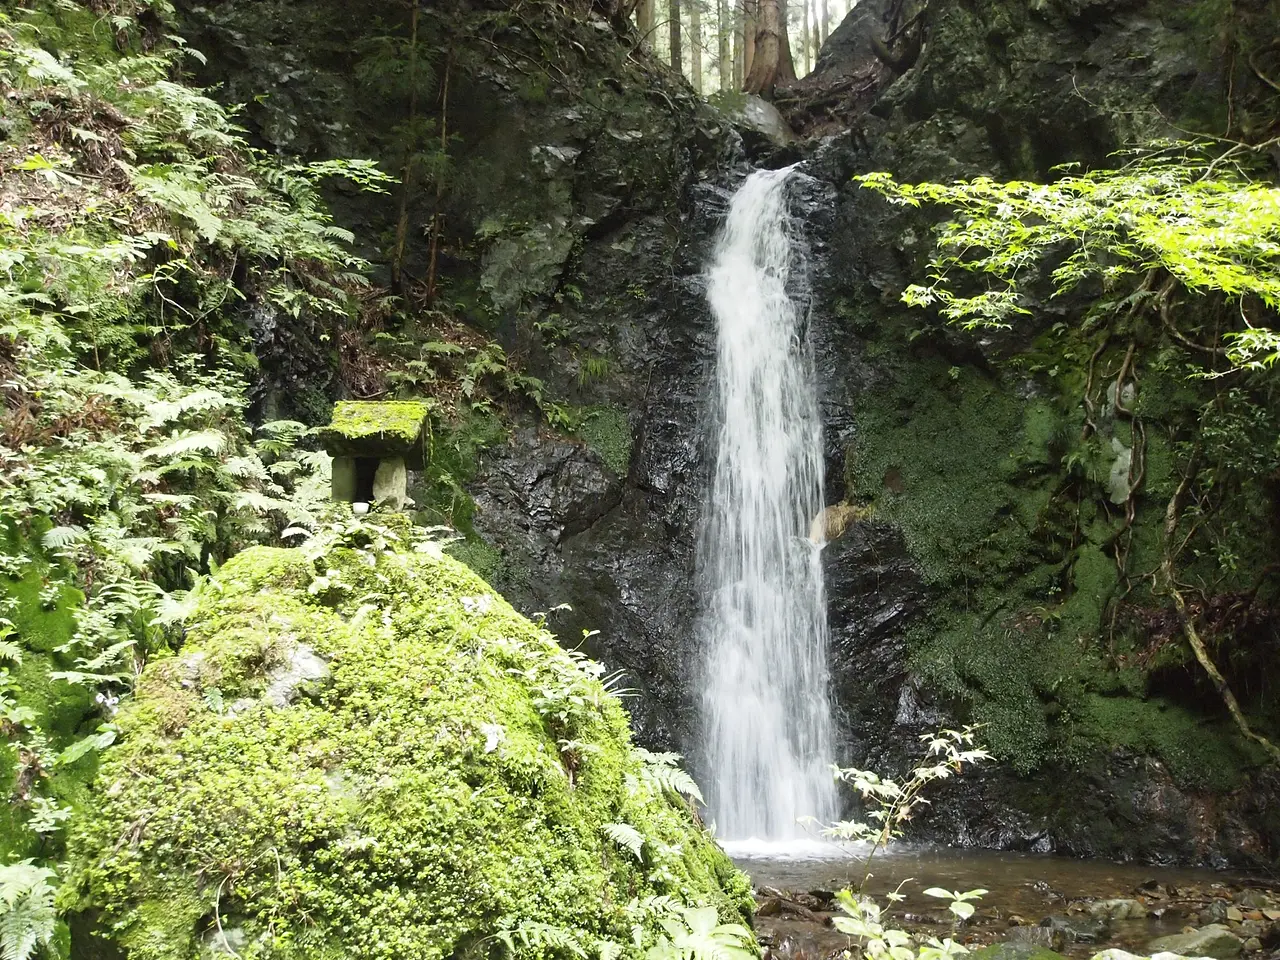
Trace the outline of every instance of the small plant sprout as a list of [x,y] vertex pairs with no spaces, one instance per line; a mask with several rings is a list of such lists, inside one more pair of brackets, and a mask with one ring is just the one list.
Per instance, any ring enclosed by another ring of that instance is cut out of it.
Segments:
[[678,909],[660,921],[666,933],[646,953],[646,960],[740,960],[754,960],[756,953],[752,948],[752,937],[750,931],[740,924],[721,924],[715,907],[690,907]]
[[976,908],[971,901],[978,899],[987,893],[986,889],[979,889],[963,892],[950,891],[939,887],[931,887],[924,891],[924,895],[949,901],[948,910],[957,917],[958,921],[962,922],[969,919],[974,915]]
[[[919,945],[907,931],[884,926],[885,915],[879,905],[869,898],[857,896],[847,889],[837,893],[837,903],[842,913],[833,917],[832,922],[836,929],[860,941],[861,955],[868,960],[939,960],[968,953],[967,948],[950,938],[940,939],[933,936]],[[853,957],[852,951],[845,951],[845,958]]]
[[[928,785],[960,774],[966,765],[991,758],[987,752],[975,745],[976,727],[967,726],[959,730],[946,729],[919,737],[925,746],[924,760],[899,781],[886,779],[873,772],[851,768],[833,767],[837,779],[851,785],[863,803],[866,821],[839,821],[822,830],[825,836],[840,841],[868,844],[859,891],[865,891],[871,876],[871,863],[878,852],[900,836],[917,809],[929,801],[921,795]],[[867,895],[846,889],[836,894],[840,913],[831,920],[836,929],[857,941],[843,956],[848,960],[859,955],[866,960],[940,960],[969,952],[953,939],[932,937],[919,943],[909,932],[886,925],[884,910]],[[975,901],[988,891],[981,889],[959,892],[933,886],[923,892],[928,896],[946,900],[957,925],[975,915]],[[902,889],[907,879],[885,897],[893,904],[905,900]]]
[[966,765],[990,759],[990,754],[975,746],[976,726],[967,726],[959,730],[946,729],[920,736],[926,748],[924,762],[911,770],[901,782],[882,778],[874,772],[850,768],[832,767],[837,779],[851,785],[863,802],[867,821],[839,821],[824,829],[824,835],[838,841],[870,844],[865,863],[866,869],[863,884],[871,877],[870,866],[876,854],[891,841],[900,837],[906,824],[920,807],[930,802],[921,795],[928,785],[958,775]]

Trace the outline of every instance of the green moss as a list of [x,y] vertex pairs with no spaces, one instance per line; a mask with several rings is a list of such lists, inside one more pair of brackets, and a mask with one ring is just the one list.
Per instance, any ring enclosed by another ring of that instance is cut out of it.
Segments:
[[421,482],[410,491],[410,496],[419,507],[418,518],[424,525],[447,524],[471,540],[475,537],[473,522],[475,503],[465,487],[477,476],[482,451],[507,441],[508,428],[495,415],[473,410],[457,418],[434,424],[430,444],[427,468]]
[[1004,530],[1014,521],[1010,507],[1026,494],[1010,484],[1019,469],[1016,459],[1024,441],[1024,405],[977,372],[967,368],[949,368],[939,362],[919,361],[902,371],[903,377],[890,392],[859,404],[857,445],[848,463],[851,485],[860,498],[876,501],[878,516],[898,522],[927,579],[938,584],[952,583],[976,568],[1002,535],[1025,536],[1025,530]]
[[1065,960],[1064,956],[1045,947],[1028,943],[1011,942],[993,944],[977,950],[972,953],[973,960]]
[[[318,562],[325,579],[306,586],[298,576],[308,562],[299,551],[251,549],[226,564],[200,603],[181,657],[147,666],[132,704],[121,712],[122,741],[104,761],[95,813],[80,819],[71,843],[71,883],[84,907],[98,910],[136,960],[186,960],[218,925],[233,933],[241,957],[447,958],[483,949],[503,932],[542,922],[561,927],[592,951],[604,940],[630,947],[633,922],[652,935],[657,919],[632,903],[657,894],[716,906],[727,921],[750,911],[749,888],[679,798],[655,785],[631,743],[625,713],[591,668],[514,611],[464,565],[427,545],[424,552],[367,554],[336,548]],[[273,665],[287,663],[300,643],[326,659],[330,674],[283,708],[257,695]],[[605,826],[628,823],[645,838],[640,858],[609,839]],[[225,690],[231,677],[243,699],[232,708]]]
[[405,453],[418,446],[430,412],[430,404],[425,401],[339,401],[334,407],[330,423],[320,431],[321,438],[332,454],[365,455],[365,449],[386,448],[388,452]]
[[[847,481],[859,497],[875,501],[878,517],[898,523],[912,556],[935,591],[929,617],[907,637],[911,668],[928,685],[962,708],[967,718],[985,724],[983,738],[1000,760],[1024,775],[1047,763],[1079,764],[1119,746],[1159,758],[1182,783],[1220,788],[1239,779],[1256,760],[1234,731],[1193,710],[1172,714],[1144,701],[1151,666],[1188,659],[1182,644],[1168,644],[1162,659],[1137,668],[1142,616],[1112,618],[1113,604],[1123,597],[1129,608],[1158,609],[1167,603],[1140,574],[1157,568],[1163,554],[1163,512],[1181,471],[1168,424],[1196,423],[1205,400],[1203,383],[1188,385],[1183,365],[1158,355],[1144,365],[1137,403],[1146,420],[1145,481],[1134,502],[1133,522],[1110,500],[1111,436],[1128,439],[1130,426],[1092,411],[1097,430],[1083,431],[1084,365],[1097,347],[1073,331],[1045,333],[1030,350],[988,370],[956,365],[927,351],[930,334],[912,337],[891,322],[864,329],[890,377],[858,399],[858,438],[847,459]],[[1258,553],[1270,539],[1255,534],[1268,526],[1260,519],[1223,525],[1214,533],[1245,570],[1265,567]],[[1207,551],[1189,552],[1181,565],[1186,582],[1223,582],[1223,559]],[[1269,502],[1260,492],[1232,505],[1236,519]],[[1262,414],[1251,414],[1241,429],[1222,427],[1234,436],[1271,422]],[[1097,357],[1097,369],[1118,369],[1123,347]],[[1117,544],[1127,551],[1127,582],[1116,563]],[[1199,758],[1213,754],[1203,779],[1195,779]]]
[[486,581],[495,581],[504,569],[504,560],[501,551],[476,534],[450,544],[446,549],[447,553],[467,566]]
[[1175,780],[1184,787],[1227,791],[1239,785],[1247,769],[1265,760],[1260,751],[1240,739],[1228,721],[1207,722],[1203,716],[1156,697],[1148,700],[1129,697],[1110,697],[1088,695],[1081,700],[1074,718],[1075,734],[1087,743],[1100,742],[1155,756],[1164,763]]
[[607,466],[618,476],[625,477],[628,471],[633,443],[633,438],[629,420],[625,410],[614,406],[598,406],[585,409],[575,433],[598,453]]
[[1036,399],[1027,404],[1024,410],[1022,444],[1019,454],[1025,462],[1037,465],[1048,465],[1053,462],[1055,449],[1062,442],[1062,427],[1063,419],[1052,403],[1042,399]]

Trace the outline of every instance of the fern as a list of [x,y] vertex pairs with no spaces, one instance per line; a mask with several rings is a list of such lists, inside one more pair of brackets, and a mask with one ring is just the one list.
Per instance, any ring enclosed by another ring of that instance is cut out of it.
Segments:
[[606,823],[601,828],[603,833],[612,841],[630,852],[637,860],[641,860],[644,842],[644,837],[636,828],[626,823]]
[[25,860],[0,867],[0,959],[5,960],[28,960],[41,948],[46,948],[53,942],[56,920],[54,904],[55,889],[49,882],[56,874],[49,868],[36,866],[32,860]]
[[537,955],[547,952],[557,952],[586,960],[589,954],[581,940],[588,935],[581,932],[538,921],[525,919],[513,929],[500,931],[496,936],[506,946],[510,956],[514,957],[526,952]]
[[659,792],[668,792],[685,797],[700,804],[706,803],[696,783],[688,773],[676,765],[681,759],[680,755],[672,753],[653,753],[637,747],[635,751],[642,761],[640,781],[649,785]]
[[171,462],[182,456],[192,453],[202,453],[219,454],[227,447],[227,438],[223,432],[215,428],[198,431],[186,431],[160,444],[145,450],[142,455],[147,459],[167,461]]
[[52,528],[45,533],[41,539],[43,546],[47,549],[54,551],[62,551],[76,544],[84,542],[89,536],[87,531],[82,527],[71,525],[65,525]]

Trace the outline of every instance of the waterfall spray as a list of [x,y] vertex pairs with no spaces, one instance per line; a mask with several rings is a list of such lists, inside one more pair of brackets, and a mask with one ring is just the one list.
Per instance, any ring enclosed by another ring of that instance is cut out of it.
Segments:
[[717,369],[715,391],[716,459],[699,559],[705,598],[699,632],[706,655],[703,715],[709,803],[721,838],[787,840],[807,835],[796,819],[810,815],[829,822],[836,813],[835,788],[827,765],[833,760],[827,660],[828,634],[819,547],[806,538],[812,519],[823,506],[822,438],[811,354],[801,332],[801,312],[787,290],[795,257],[786,206],[787,170],[752,173],[733,198],[709,271],[708,301],[717,323]]

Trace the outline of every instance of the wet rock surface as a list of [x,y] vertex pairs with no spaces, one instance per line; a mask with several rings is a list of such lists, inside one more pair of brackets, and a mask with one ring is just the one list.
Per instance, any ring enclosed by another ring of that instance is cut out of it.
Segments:
[[1165,952],[1194,957],[1210,957],[1216,960],[1232,960],[1241,954],[1243,947],[1243,941],[1224,925],[1212,924],[1190,932],[1177,934],[1159,938],[1151,943],[1148,948],[1153,953]]

